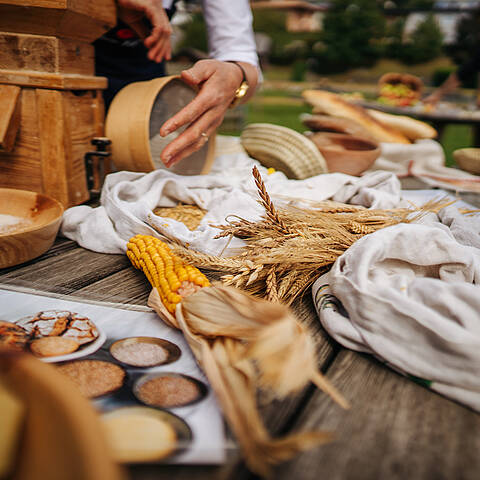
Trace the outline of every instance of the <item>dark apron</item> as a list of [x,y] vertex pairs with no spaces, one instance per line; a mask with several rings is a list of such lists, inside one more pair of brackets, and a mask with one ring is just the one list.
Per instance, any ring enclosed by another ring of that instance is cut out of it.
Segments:
[[[138,81],[145,81],[164,76],[166,72],[165,67],[165,62],[157,63],[148,59],[147,54],[148,50],[133,30],[119,20],[115,27],[93,43],[95,50],[95,75],[107,77],[108,81],[108,88],[103,91],[105,106],[107,110],[116,93],[127,84]],[[175,9],[175,1],[172,8],[166,11],[170,19]]]

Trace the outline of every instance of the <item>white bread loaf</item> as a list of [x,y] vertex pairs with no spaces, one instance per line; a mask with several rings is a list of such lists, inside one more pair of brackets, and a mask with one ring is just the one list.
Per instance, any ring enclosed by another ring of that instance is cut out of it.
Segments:
[[379,142],[398,143],[410,144],[408,138],[398,131],[382,124],[372,116],[368,114],[366,110],[360,106],[354,105],[346,101],[336,94],[320,90],[306,90],[301,93],[306,101],[312,105],[317,112],[321,110],[324,114],[350,119],[355,121],[368,130],[375,140]]
[[371,109],[367,110],[367,112],[383,124],[389,127],[394,128],[402,133],[411,140],[435,138],[437,135],[437,131],[432,127],[426,123],[403,115],[395,115]]

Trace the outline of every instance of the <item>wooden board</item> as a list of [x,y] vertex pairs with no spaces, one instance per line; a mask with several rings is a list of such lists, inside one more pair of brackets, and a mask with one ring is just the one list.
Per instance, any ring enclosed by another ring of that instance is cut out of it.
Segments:
[[67,154],[64,136],[65,126],[65,122],[62,105],[62,96],[61,92],[54,90],[44,90],[36,89],[38,122],[40,141],[40,153],[43,190],[60,201],[65,205],[69,205],[69,195],[67,181]]
[[92,3],[81,0],[63,0],[59,1],[49,0],[1,0],[0,5],[0,31],[31,34],[56,36],[83,41],[88,43],[94,41],[116,24],[116,8],[114,0],[100,0]]
[[295,461],[282,467],[274,478],[281,479],[301,478],[305,480],[317,480],[320,469],[323,477],[331,480],[386,478],[393,480],[410,478],[414,479],[453,478],[476,479],[480,470],[480,458],[477,453],[480,446],[480,415],[451,401],[395,373],[372,358],[342,349],[329,370],[329,375],[352,403],[352,410],[343,412],[330,405],[320,395],[315,395],[304,410],[296,426],[302,430],[317,427],[329,428],[336,432],[336,442],[304,454]]
[[14,86],[0,85],[0,151],[10,152],[13,148],[20,124],[20,87]]
[[34,71],[48,73],[61,73],[87,75],[91,76],[95,74],[94,59],[94,50],[93,46],[85,42],[63,39],[51,36],[43,36],[0,32],[0,70],[7,70]]
[[37,121],[37,104],[35,90],[31,89],[22,89],[21,96],[21,114],[20,133],[15,143],[15,152],[0,152],[0,187],[15,188],[40,192],[43,192],[40,158],[40,146]]
[[77,92],[46,89],[37,89],[23,88],[21,95],[21,112],[20,131],[15,144],[15,148],[10,152],[0,152],[0,187],[26,189],[50,195],[62,202],[64,206],[78,205],[89,198],[84,160],[85,153],[92,150],[91,139],[103,132],[103,122],[99,113],[103,108],[103,100],[98,90]]
[[14,70],[0,70],[0,84],[14,85],[39,88],[43,88],[65,90],[94,90],[107,88],[107,79],[104,77],[100,77],[84,75],[68,74],[46,73]]

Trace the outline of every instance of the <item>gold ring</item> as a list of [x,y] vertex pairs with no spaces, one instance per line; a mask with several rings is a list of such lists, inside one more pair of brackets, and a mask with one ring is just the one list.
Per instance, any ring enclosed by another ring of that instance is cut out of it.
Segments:
[[209,138],[207,134],[204,132],[202,132],[201,135],[205,140],[205,142],[207,142]]

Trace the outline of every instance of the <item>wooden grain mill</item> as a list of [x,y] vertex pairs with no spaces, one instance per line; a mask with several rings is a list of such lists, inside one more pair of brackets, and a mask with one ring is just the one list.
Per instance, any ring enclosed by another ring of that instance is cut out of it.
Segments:
[[72,206],[83,202],[89,198],[84,157],[92,147],[91,142],[94,137],[103,136],[104,111],[101,90],[107,87],[107,79],[94,76],[94,56],[93,47],[90,43],[116,24],[116,9],[114,0],[98,0],[94,2],[78,0],[0,0],[0,187],[18,188],[44,193],[56,198],[65,206]]

